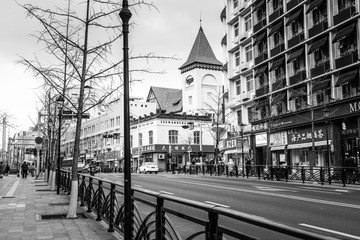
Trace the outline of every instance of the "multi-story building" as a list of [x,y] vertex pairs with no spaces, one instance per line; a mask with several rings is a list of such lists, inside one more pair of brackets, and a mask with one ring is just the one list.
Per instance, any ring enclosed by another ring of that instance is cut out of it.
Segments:
[[323,166],[336,166],[347,165],[344,155],[349,155],[359,164],[359,119],[360,103],[359,69],[360,17],[359,13],[360,2],[353,0],[314,0],[310,1],[294,0],[229,0],[220,17],[227,32],[222,42],[226,56],[225,76],[228,81],[225,85],[229,88],[229,106],[232,110],[232,116],[239,123],[246,124],[245,139],[249,139],[251,148],[250,157],[254,158],[254,164],[271,164],[276,165],[284,163],[291,165],[304,164]]

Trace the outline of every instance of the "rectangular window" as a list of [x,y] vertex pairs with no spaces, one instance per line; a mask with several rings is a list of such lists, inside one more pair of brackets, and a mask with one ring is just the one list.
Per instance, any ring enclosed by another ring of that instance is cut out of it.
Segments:
[[237,113],[237,123],[239,127],[242,122],[242,110],[238,110]]
[[169,144],[177,144],[178,142],[178,131],[176,130],[169,130]]
[[278,46],[278,45],[280,42],[280,36],[279,32],[275,32],[273,35],[274,42],[274,46]]
[[239,34],[239,22],[236,22],[234,25],[234,35],[236,38]]
[[130,146],[132,149],[133,145],[133,135],[130,135]]
[[139,146],[142,146],[143,144],[142,137],[142,133],[139,133],[138,136],[138,142]]
[[235,52],[235,66],[239,66],[240,64],[240,51],[236,51],[238,52]]
[[188,99],[188,104],[191,105],[192,103],[192,96],[189,96]]
[[249,107],[248,109],[247,107],[248,119],[250,122],[253,120],[253,107]]
[[291,25],[292,33],[293,36],[296,36],[298,33],[298,22],[297,21],[293,21]]
[[194,144],[200,144],[200,131],[194,131]]
[[248,62],[252,60],[252,47],[253,46],[249,45],[245,47],[246,55],[246,61]]
[[238,81],[235,81],[236,95],[240,95],[241,93],[241,80],[236,80]]
[[149,144],[153,144],[153,131],[149,131]]
[[116,125],[119,126],[120,124],[120,116],[116,117]]
[[254,88],[253,82],[253,78],[252,75],[248,75],[250,76],[246,76],[246,82],[247,90],[248,92],[253,90]]
[[245,31],[249,31],[252,27],[251,18],[251,14],[249,14],[244,17],[245,23]]
[[233,0],[233,7],[235,10],[238,6],[238,0]]

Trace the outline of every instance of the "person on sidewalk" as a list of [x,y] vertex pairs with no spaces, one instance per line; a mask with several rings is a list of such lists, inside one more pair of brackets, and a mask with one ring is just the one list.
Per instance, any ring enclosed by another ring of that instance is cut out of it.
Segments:
[[3,162],[0,162],[0,178],[3,178],[4,172],[5,170]]
[[5,171],[5,176],[8,176],[10,171],[10,167],[9,164],[6,164]]
[[28,166],[26,162],[24,161],[21,166],[22,174],[22,178],[27,178],[28,170]]

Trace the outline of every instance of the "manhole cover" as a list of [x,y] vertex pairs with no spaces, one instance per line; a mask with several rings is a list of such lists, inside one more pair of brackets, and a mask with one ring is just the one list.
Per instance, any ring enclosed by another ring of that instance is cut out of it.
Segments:
[[[67,219],[66,216],[66,214],[52,214],[50,215],[41,215],[41,220],[52,220]],[[86,215],[83,213],[78,213],[77,215],[77,219],[87,219]],[[71,220],[70,218],[69,220]]]

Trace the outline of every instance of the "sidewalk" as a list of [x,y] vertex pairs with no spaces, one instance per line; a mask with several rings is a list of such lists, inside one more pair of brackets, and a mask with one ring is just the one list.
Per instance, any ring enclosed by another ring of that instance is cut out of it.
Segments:
[[50,215],[66,215],[70,196],[62,191],[57,196],[56,191],[50,191],[49,185],[41,178],[36,180],[31,176],[26,179],[19,178],[15,175],[9,175],[0,179],[0,240],[19,239],[91,239],[123,239],[119,233],[108,233],[107,226],[104,222],[95,220],[96,216],[92,213],[87,213],[85,208],[78,207],[79,219],[62,219],[58,218],[52,219],[43,219]]

